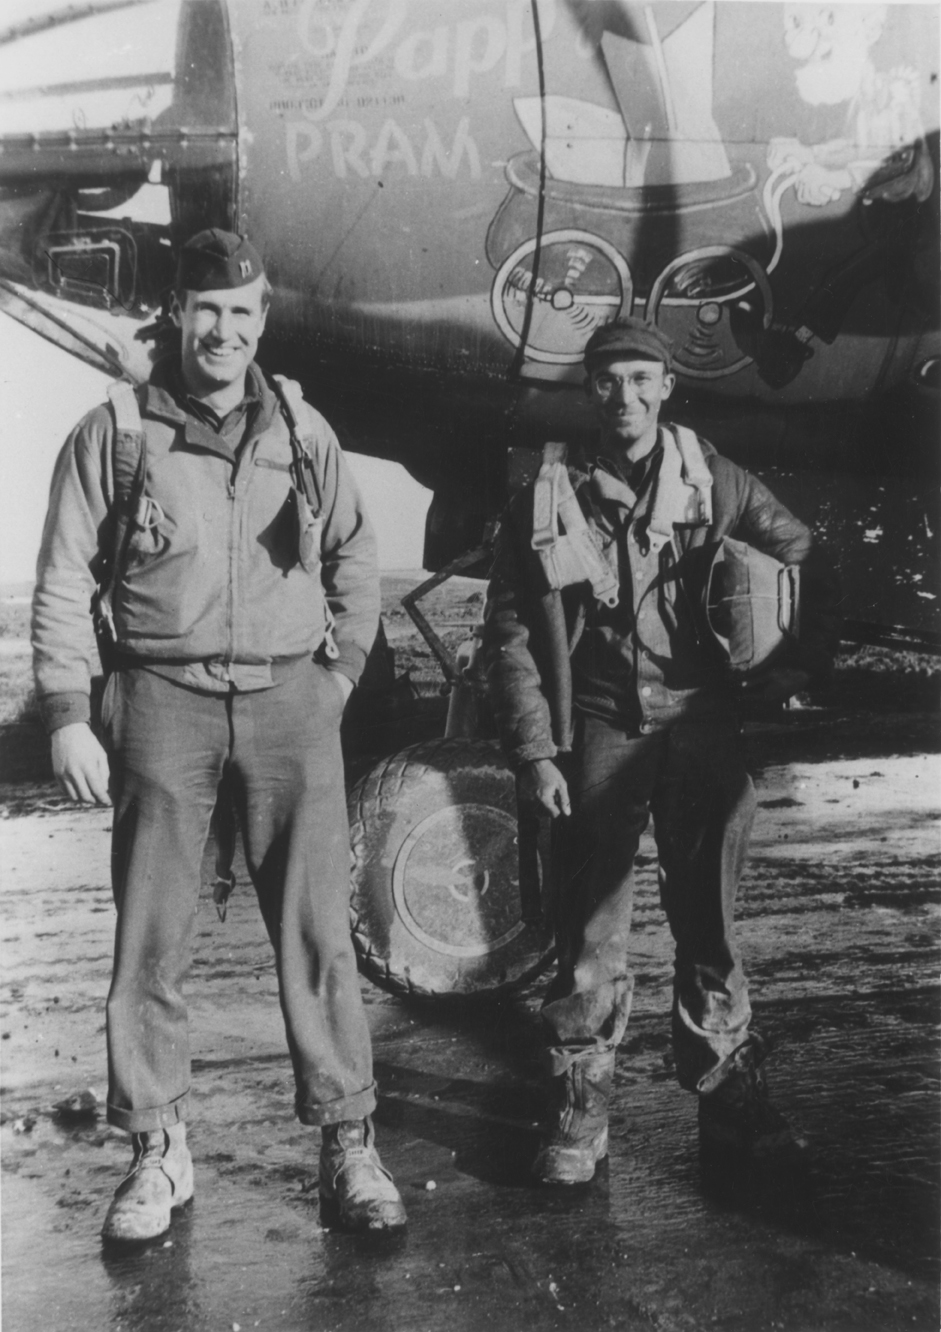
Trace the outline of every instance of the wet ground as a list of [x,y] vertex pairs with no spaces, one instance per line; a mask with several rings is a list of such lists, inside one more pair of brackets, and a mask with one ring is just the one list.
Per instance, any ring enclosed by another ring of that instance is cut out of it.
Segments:
[[108,982],[113,914],[107,882],[109,811],[75,811],[40,786],[8,804],[0,829],[3,916],[2,1073],[4,1332],[290,1329],[395,1332],[543,1329],[807,1329],[936,1329],[938,1325],[938,1042],[939,775],[937,717],[821,714],[751,733],[762,809],[741,903],[740,930],[759,1025],[775,1044],[770,1076],[775,1101],[810,1138],[809,1166],[783,1175],[705,1173],[697,1155],[694,1101],[673,1084],[669,1046],[670,940],[657,904],[653,842],[642,844],[633,961],[638,980],[633,1020],[619,1058],[609,1159],[589,1188],[558,1192],[532,1188],[527,1177],[541,1111],[535,1035],[540,982],[510,1004],[478,1011],[412,1007],[363,982],[382,1096],[377,1117],[381,1149],[404,1194],[411,1221],[404,1239],[379,1244],[324,1228],[316,1193],[317,1132],[296,1124],[269,948],[249,889],[240,885],[223,925],[204,890],[190,991],[194,1052],[194,1106],[190,1135],[198,1192],[164,1239],[124,1256],[103,1251],[97,1231],[128,1156],[127,1139],[97,1116],[52,1109],[74,1093],[105,1090],[103,1003]]

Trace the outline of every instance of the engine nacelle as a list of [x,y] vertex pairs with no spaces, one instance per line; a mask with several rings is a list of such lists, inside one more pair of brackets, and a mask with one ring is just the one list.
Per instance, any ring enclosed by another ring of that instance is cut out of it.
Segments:
[[[5,90],[0,119],[0,275],[67,299],[139,315],[155,309],[172,279],[174,244],[202,226],[235,226],[237,199],[237,128],[234,69],[227,13],[223,0],[158,0],[154,3],[62,10],[0,32],[0,82]],[[41,87],[33,79],[39,68],[45,77]]]

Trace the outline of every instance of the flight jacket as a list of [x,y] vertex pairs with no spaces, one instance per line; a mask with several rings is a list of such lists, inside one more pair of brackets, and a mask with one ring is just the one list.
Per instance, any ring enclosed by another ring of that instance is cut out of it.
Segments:
[[[292,484],[290,433],[275,394],[256,365],[249,367],[247,384],[259,401],[235,461],[214,432],[182,409],[170,391],[170,375],[163,361],[137,393],[146,445],[145,497],[152,502],[150,526],[136,531],[133,521],[113,595],[115,649],[125,664],[215,662],[263,666],[313,655],[324,644],[329,610],[335,622],[336,658],[323,663],[357,681],[379,624],[379,592],[375,540],[357,488],[331,427],[308,403],[304,432],[312,440],[314,471],[322,501],[321,562],[300,561],[297,504]],[[113,551],[115,531],[114,416],[107,404],[92,409],[69,436],[57,460],[38,564],[32,623],[35,679],[40,710],[48,730],[89,718],[90,679],[96,654],[91,629],[92,608]]]
[[[701,593],[708,548],[725,535],[746,542],[785,564],[801,566],[802,604],[800,637],[781,664],[821,677],[829,671],[838,633],[835,588],[814,555],[811,532],[754,476],[718,454],[710,443],[698,439],[712,482],[712,522],[678,529],[679,559],[671,541],[656,554],[645,552],[641,526],[650,503],[637,503],[628,520],[628,548],[640,587],[620,588],[620,596],[634,596],[635,615],[646,616],[642,640],[655,650],[637,650],[634,684],[640,733],[656,731],[683,717],[731,706],[731,688],[708,644],[689,638],[689,610]],[[587,581],[552,591],[533,546],[533,484],[514,497],[501,519],[484,616],[482,655],[490,699],[504,751],[514,766],[571,750],[573,731],[573,689],[571,659],[585,628],[591,586]],[[599,528],[589,496],[591,470],[577,461],[567,470],[580,507],[610,558],[612,534]]]

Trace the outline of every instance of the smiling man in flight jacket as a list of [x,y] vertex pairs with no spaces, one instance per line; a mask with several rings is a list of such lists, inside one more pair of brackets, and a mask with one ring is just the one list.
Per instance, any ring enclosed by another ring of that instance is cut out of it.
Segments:
[[[133,1160],[106,1217],[103,1234],[114,1242],[160,1235],[193,1192],[193,1169],[185,1135],[190,1083],[187,1013],[183,994],[207,832],[220,787],[237,808],[247,862],[275,953],[300,1121],[321,1127],[320,1190],[350,1229],[384,1229],[405,1223],[402,1201],[375,1151],[371,1115],[376,1103],[371,1051],[349,931],[349,847],[339,726],[344,704],[363,668],[378,622],[379,596],[374,537],[332,429],[291,384],[270,385],[253,360],[265,324],[270,290],[259,255],[246,239],[213,228],[192,238],[182,250],[172,311],[182,339],[181,352],[158,363],[145,387],[121,386],[74,429],[57,462],[38,569],[33,625],[36,682],[59,783],[72,799],[114,804],[112,874],[118,915],[113,976],[107,1007],[109,1081],[107,1120],[132,1134]],[[110,641],[103,715],[106,750],[89,727],[90,609],[94,601]]]
[[678,1082],[698,1096],[702,1146],[748,1156],[794,1149],[789,1127],[768,1101],[761,1063],[765,1048],[750,1027],[749,993],[733,935],[733,912],[755,812],[755,794],[744,761],[732,688],[713,643],[706,642],[697,601],[705,555],[728,536],[803,573],[801,636],[747,686],[766,700],[786,698],[828,669],[833,626],[825,610],[827,595],[808,565],[811,533],[759,482],[690,431],[660,424],[660,410],[674,388],[670,344],[658,328],[627,318],[596,330],[585,348],[586,387],[600,430],[597,448],[583,465],[565,467],[561,454],[546,457],[539,479],[512,502],[501,527],[485,616],[484,656],[491,696],[506,754],[517,770],[519,797],[559,820],[561,871],[553,919],[560,962],[542,1010],[546,1063],[551,1077],[553,1123],[534,1164],[536,1178],[555,1185],[588,1181],[607,1150],[608,1106],[617,1047],[626,1032],[633,986],[627,962],[636,851],[651,812],[657,839],[661,898],[676,945],[672,1030]]

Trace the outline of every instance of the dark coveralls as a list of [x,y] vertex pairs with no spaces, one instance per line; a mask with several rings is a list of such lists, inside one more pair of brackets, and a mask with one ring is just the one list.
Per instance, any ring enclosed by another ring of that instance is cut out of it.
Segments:
[[[744,1040],[751,1016],[747,987],[732,929],[735,902],[755,812],[754,788],[745,767],[736,712],[718,660],[701,640],[690,589],[698,551],[721,535],[734,535],[786,563],[803,564],[812,548],[809,532],[758,481],[699,441],[713,478],[713,525],[682,533],[680,560],[670,544],[655,554],[645,530],[662,455],[659,446],[625,480],[609,462],[569,473],[580,505],[619,570],[620,604],[611,610],[594,600],[588,583],[550,592],[531,546],[533,495],[529,488],[512,504],[500,533],[485,619],[484,650],[492,699],[505,748],[512,762],[552,758],[568,780],[573,814],[556,822],[562,865],[553,915],[560,964],[542,1009],[550,1071],[559,1075],[583,1052],[613,1050],[625,1035],[633,987],[628,952],[637,846],[652,811],[658,852],[661,898],[676,945],[672,1028],[678,1080],[689,1090]],[[825,668],[824,626],[811,605],[797,658],[807,670]],[[806,590],[814,602],[813,577]]]
[[[300,563],[298,522],[290,475],[291,439],[274,394],[256,367],[249,368],[246,401],[223,421],[186,395],[174,363],[160,363],[139,398],[146,443],[148,518],[132,534],[114,605],[117,649],[102,705],[114,804],[112,873],[118,915],[113,978],[108,1000],[109,1122],[136,1133],[185,1120],[191,1075],[184,993],[209,819],[222,787],[237,809],[250,873],[276,957],[281,1004],[295,1076],[297,1115],[307,1125],[361,1119],[376,1107],[371,1052],[349,932],[349,845],[339,733],[343,694],[322,653],[330,611],[336,619],[337,668],[355,680],[362,670],[378,619],[378,582],[372,533],[332,430],[311,408],[305,423],[323,501],[323,538],[313,559]],[[88,606],[114,531],[113,420],[108,408],[98,408],[71,435],[58,461],[39,566],[33,628],[39,697],[49,728],[88,718]]]

